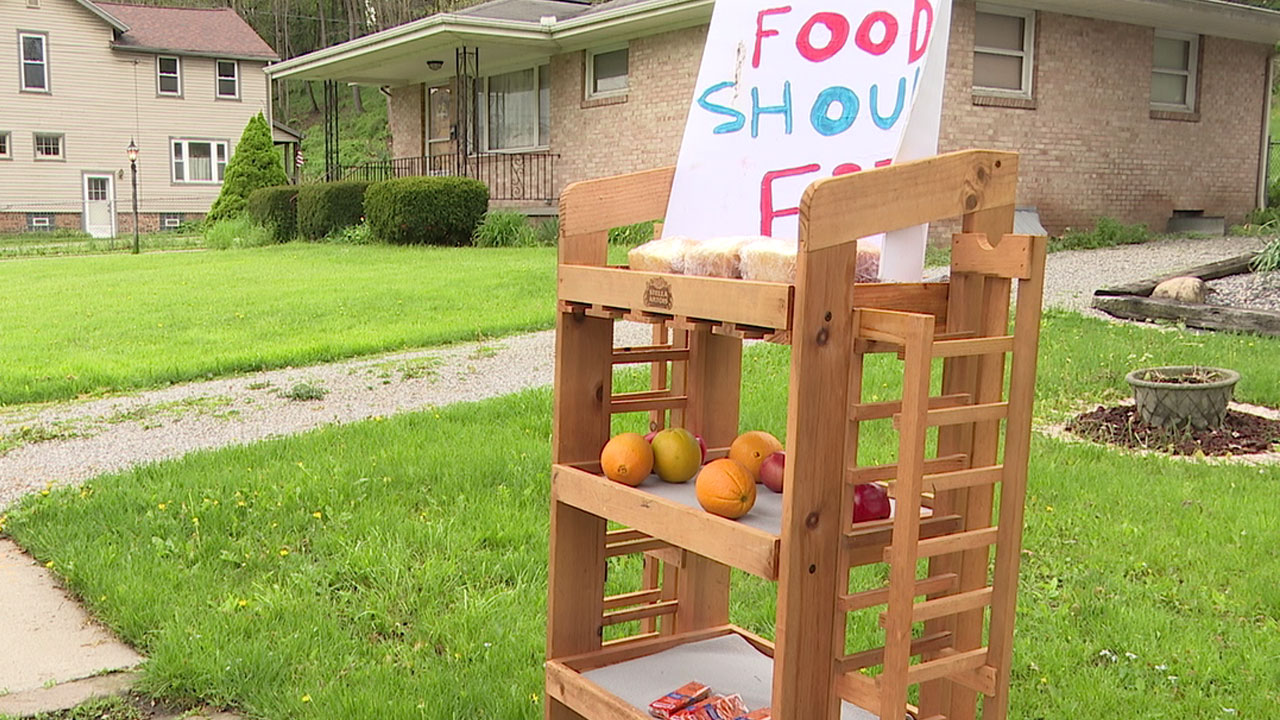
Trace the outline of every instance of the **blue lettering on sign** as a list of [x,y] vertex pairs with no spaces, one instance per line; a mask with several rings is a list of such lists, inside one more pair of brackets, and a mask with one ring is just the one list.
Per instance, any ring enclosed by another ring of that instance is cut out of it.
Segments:
[[875,123],[880,129],[888,130],[897,122],[903,110],[906,97],[906,78],[899,78],[895,110],[890,116],[886,117],[881,116],[878,110],[878,104],[879,86],[873,84],[870,91],[870,112]]
[[700,107],[710,112],[727,116],[733,119],[719,125],[713,130],[714,134],[725,134],[739,131],[745,126],[746,118],[744,114],[733,108],[709,101],[710,96],[722,90],[735,87],[735,83],[725,81],[712,86],[702,93],[697,102]]
[[785,119],[785,134],[792,135],[793,125],[791,83],[787,80],[783,87],[783,103],[779,105],[762,107],[760,104],[759,87],[752,87],[752,138],[759,137],[759,119],[762,114],[782,114]]
[[[860,107],[860,101],[854,92],[848,88],[840,86],[832,86],[822,91],[815,100],[810,117],[811,123],[816,131],[823,136],[833,136],[848,130],[856,120]],[[841,115],[836,118],[829,117],[831,105],[838,103],[841,107]]]

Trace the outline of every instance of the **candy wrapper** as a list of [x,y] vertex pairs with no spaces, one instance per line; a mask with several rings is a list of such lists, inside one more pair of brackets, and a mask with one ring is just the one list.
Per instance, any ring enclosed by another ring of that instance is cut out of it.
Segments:
[[748,709],[738,694],[728,696],[712,696],[706,700],[689,707],[673,716],[673,720],[732,720],[748,713]]
[[649,711],[652,716],[667,720],[683,709],[706,698],[710,695],[710,687],[699,682],[689,682],[678,689],[650,703]]
[[772,720],[772,716],[771,709],[768,707],[757,709],[735,719],[736,720]]

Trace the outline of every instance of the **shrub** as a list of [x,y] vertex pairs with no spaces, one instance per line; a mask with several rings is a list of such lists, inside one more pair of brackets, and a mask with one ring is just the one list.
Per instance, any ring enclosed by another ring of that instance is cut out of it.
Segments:
[[1092,249],[1148,242],[1153,236],[1145,224],[1125,225],[1112,218],[1104,217],[1097,220],[1095,228],[1091,231],[1068,230],[1060,237],[1051,238],[1047,248],[1051,252],[1066,250]]
[[396,244],[422,244],[460,246],[469,244],[473,232],[487,209],[489,194],[488,188],[477,180],[458,177],[408,177],[382,181],[371,186],[366,198],[366,214],[374,237],[381,241]]
[[359,224],[364,216],[364,199],[369,183],[362,181],[342,181],[304,185],[300,187],[297,199],[297,221],[299,234],[308,239],[314,240],[322,238],[337,230]]
[[266,228],[253,222],[243,214],[232,218],[219,221],[206,225],[204,233],[205,246],[212,249],[224,250],[233,248],[256,247],[271,244],[273,240],[271,232]]
[[206,223],[210,224],[236,216],[244,212],[248,196],[251,192],[260,188],[283,185],[289,182],[284,170],[281,155],[273,145],[271,130],[263,115],[259,113],[249,121],[236,148],[225,169],[223,185],[219,196],[206,216]]
[[555,246],[558,244],[560,225],[559,218],[554,216],[546,219],[535,225],[535,244],[542,246]]
[[286,185],[259,189],[251,192],[247,200],[246,209],[251,220],[269,229],[275,241],[281,243],[293,240],[297,233],[297,198],[299,190],[297,186]]
[[1256,272],[1267,272],[1280,270],[1280,237],[1270,241],[1266,247],[1258,254],[1252,264],[1252,269]]
[[325,237],[325,241],[338,244],[361,245],[371,244],[373,240],[371,232],[367,222],[362,222],[358,224],[338,229],[332,232]]
[[609,243],[626,247],[634,247],[653,240],[655,221],[649,221],[631,225],[614,228],[609,231]]
[[483,220],[476,228],[473,234],[473,244],[478,247],[526,247],[534,245],[536,241],[535,230],[529,223],[529,218],[521,212],[510,210],[491,210],[485,214]]

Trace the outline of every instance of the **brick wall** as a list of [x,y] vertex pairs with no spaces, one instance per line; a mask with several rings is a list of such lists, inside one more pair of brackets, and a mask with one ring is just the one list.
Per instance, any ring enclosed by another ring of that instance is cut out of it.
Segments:
[[[203,219],[204,213],[139,213],[139,231],[143,233],[155,232],[161,230],[162,216],[176,214],[186,223],[197,222]],[[0,232],[11,233],[27,232],[27,213],[0,213]],[[53,229],[60,229],[78,231],[83,230],[81,213],[53,213]],[[132,212],[119,212],[117,216],[117,236],[131,235],[133,231]]]
[[388,104],[388,119],[389,129],[392,135],[392,158],[413,157],[423,156],[423,117],[424,107],[423,84],[392,88]]
[[555,56],[551,63],[551,149],[560,155],[557,167],[557,192],[570,182],[670,165],[676,161],[688,108],[693,94],[707,29],[703,26],[632,40],[629,45],[629,89],[626,97],[584,101],[584,51]]
[[974,1],[956,0],[940,144],[942,152],[974,146],[1021,151],[1019,203],[1038,207],[1044,227],[1055,234],[1067,227],[1091,226],[1096,218],[1107,215],[1129,223],[1142,222],[1161,232],[1174,209],[1203,210],[1209,215],[1225,215],[1230,225],[1255,206],[1265,88],[1265,69],[1270,50],[1268,46],[1203,36],[1198,121],[1152,119],[1149,104],[1154,28],[1041,12],[1037,13],[1033,109],[976,106],[972,87]]

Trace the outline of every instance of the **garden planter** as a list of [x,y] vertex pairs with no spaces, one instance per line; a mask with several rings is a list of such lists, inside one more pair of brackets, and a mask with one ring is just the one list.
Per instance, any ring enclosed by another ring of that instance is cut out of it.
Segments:
[[1148,424],[1162,427],[1202,429],[1220,427],[1240,374],[1232,370],[1191,366],[1173,366],[1135,370],[1126,376],[1127,382],[1133,387],[1136,404],[1140,418]]

